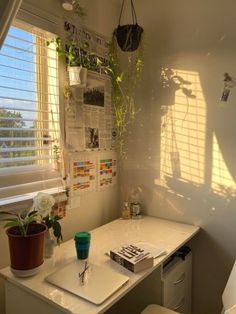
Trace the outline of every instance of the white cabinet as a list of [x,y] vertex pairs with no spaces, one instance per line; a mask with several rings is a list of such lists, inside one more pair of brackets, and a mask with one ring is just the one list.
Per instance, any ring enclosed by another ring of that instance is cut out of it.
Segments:
[[162,304],[163,306],[178,312],[182,314],[191,314],[191,289],[192,281],[191,283],[192,273],[192,256],[191,252],[186,255],[184,261],[180,258],[176,257],[165,267],[163,268],[162,285]]

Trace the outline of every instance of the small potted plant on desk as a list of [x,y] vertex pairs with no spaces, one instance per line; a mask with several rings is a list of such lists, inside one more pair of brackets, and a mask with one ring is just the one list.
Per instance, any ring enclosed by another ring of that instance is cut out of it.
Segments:
[[58,220],[62,218],[56,216],[52,217],[50,213],[55,202],[54,197],[46,193],[39,192],[34,199],[33,206],[19,213],[7,212],[0,212],[5,218],[1,219],[7,222],[5,226],[7,228],[6,233],[8,237],[10,254],[11,270],[16,276],[25,277],[33,275],[37,272],[44,261],[44,239],[49,227],[53,228],[55,237],[56,237],[59,244],[62,240],[61,227]]
[[88,57],[86,51],[82,50],[79,46],[77,42],[73,41],[65,45],[64,49],[62,43],[60,36],[47,42],[48,47],[52,44],[56,45],[56,50],[59,56],[60,57],[64,57],[67,64],[67,70],[69,74],[69,78],[70,86],[76,86],[85,87],[87,84],[87,68],[86,66]]

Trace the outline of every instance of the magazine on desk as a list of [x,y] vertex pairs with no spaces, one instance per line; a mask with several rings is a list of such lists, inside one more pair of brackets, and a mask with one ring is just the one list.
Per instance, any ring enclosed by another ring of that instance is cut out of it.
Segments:
[[121,246],[121,247],[110,250],[110,258],[134,273],[141,271],[145,269],[153,266],[154,257],[155,258],[162,255],[166,253],[164,250],[156,248],[156,247],[148,243],[144,242],[137,242],[139,243],[128,244]]

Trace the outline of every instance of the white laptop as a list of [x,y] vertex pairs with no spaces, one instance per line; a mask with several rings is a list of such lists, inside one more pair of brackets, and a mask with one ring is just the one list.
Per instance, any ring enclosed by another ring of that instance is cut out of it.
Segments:
[[85,261],[80,260],[76,260],[58,270],[46,277],[45,280],[54,285],[76,295],[93,303],[97,305],[102,303],[126,283],[129,281],[129,277],[122,274],[116,272],[110,268],[97,265],[93,264],[88,264],[89,266],[84,279],[84,284],[81,283],[81,279],[79,276],[84,269]]

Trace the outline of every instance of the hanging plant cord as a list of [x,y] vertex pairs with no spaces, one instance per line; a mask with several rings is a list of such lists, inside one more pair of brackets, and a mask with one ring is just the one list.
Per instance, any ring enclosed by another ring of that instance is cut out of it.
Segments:
[[[134,0],[131,0],[131,8],[132,20],[133,24],[137,24],[137,17],[134,6],[133,1]],[[124,5],[124,1],[126,0],[123,0],[122,3],[122,5],[119,18],[119,24],[118,24],[120,27],[121,23],[121,19],[123,11]]]

